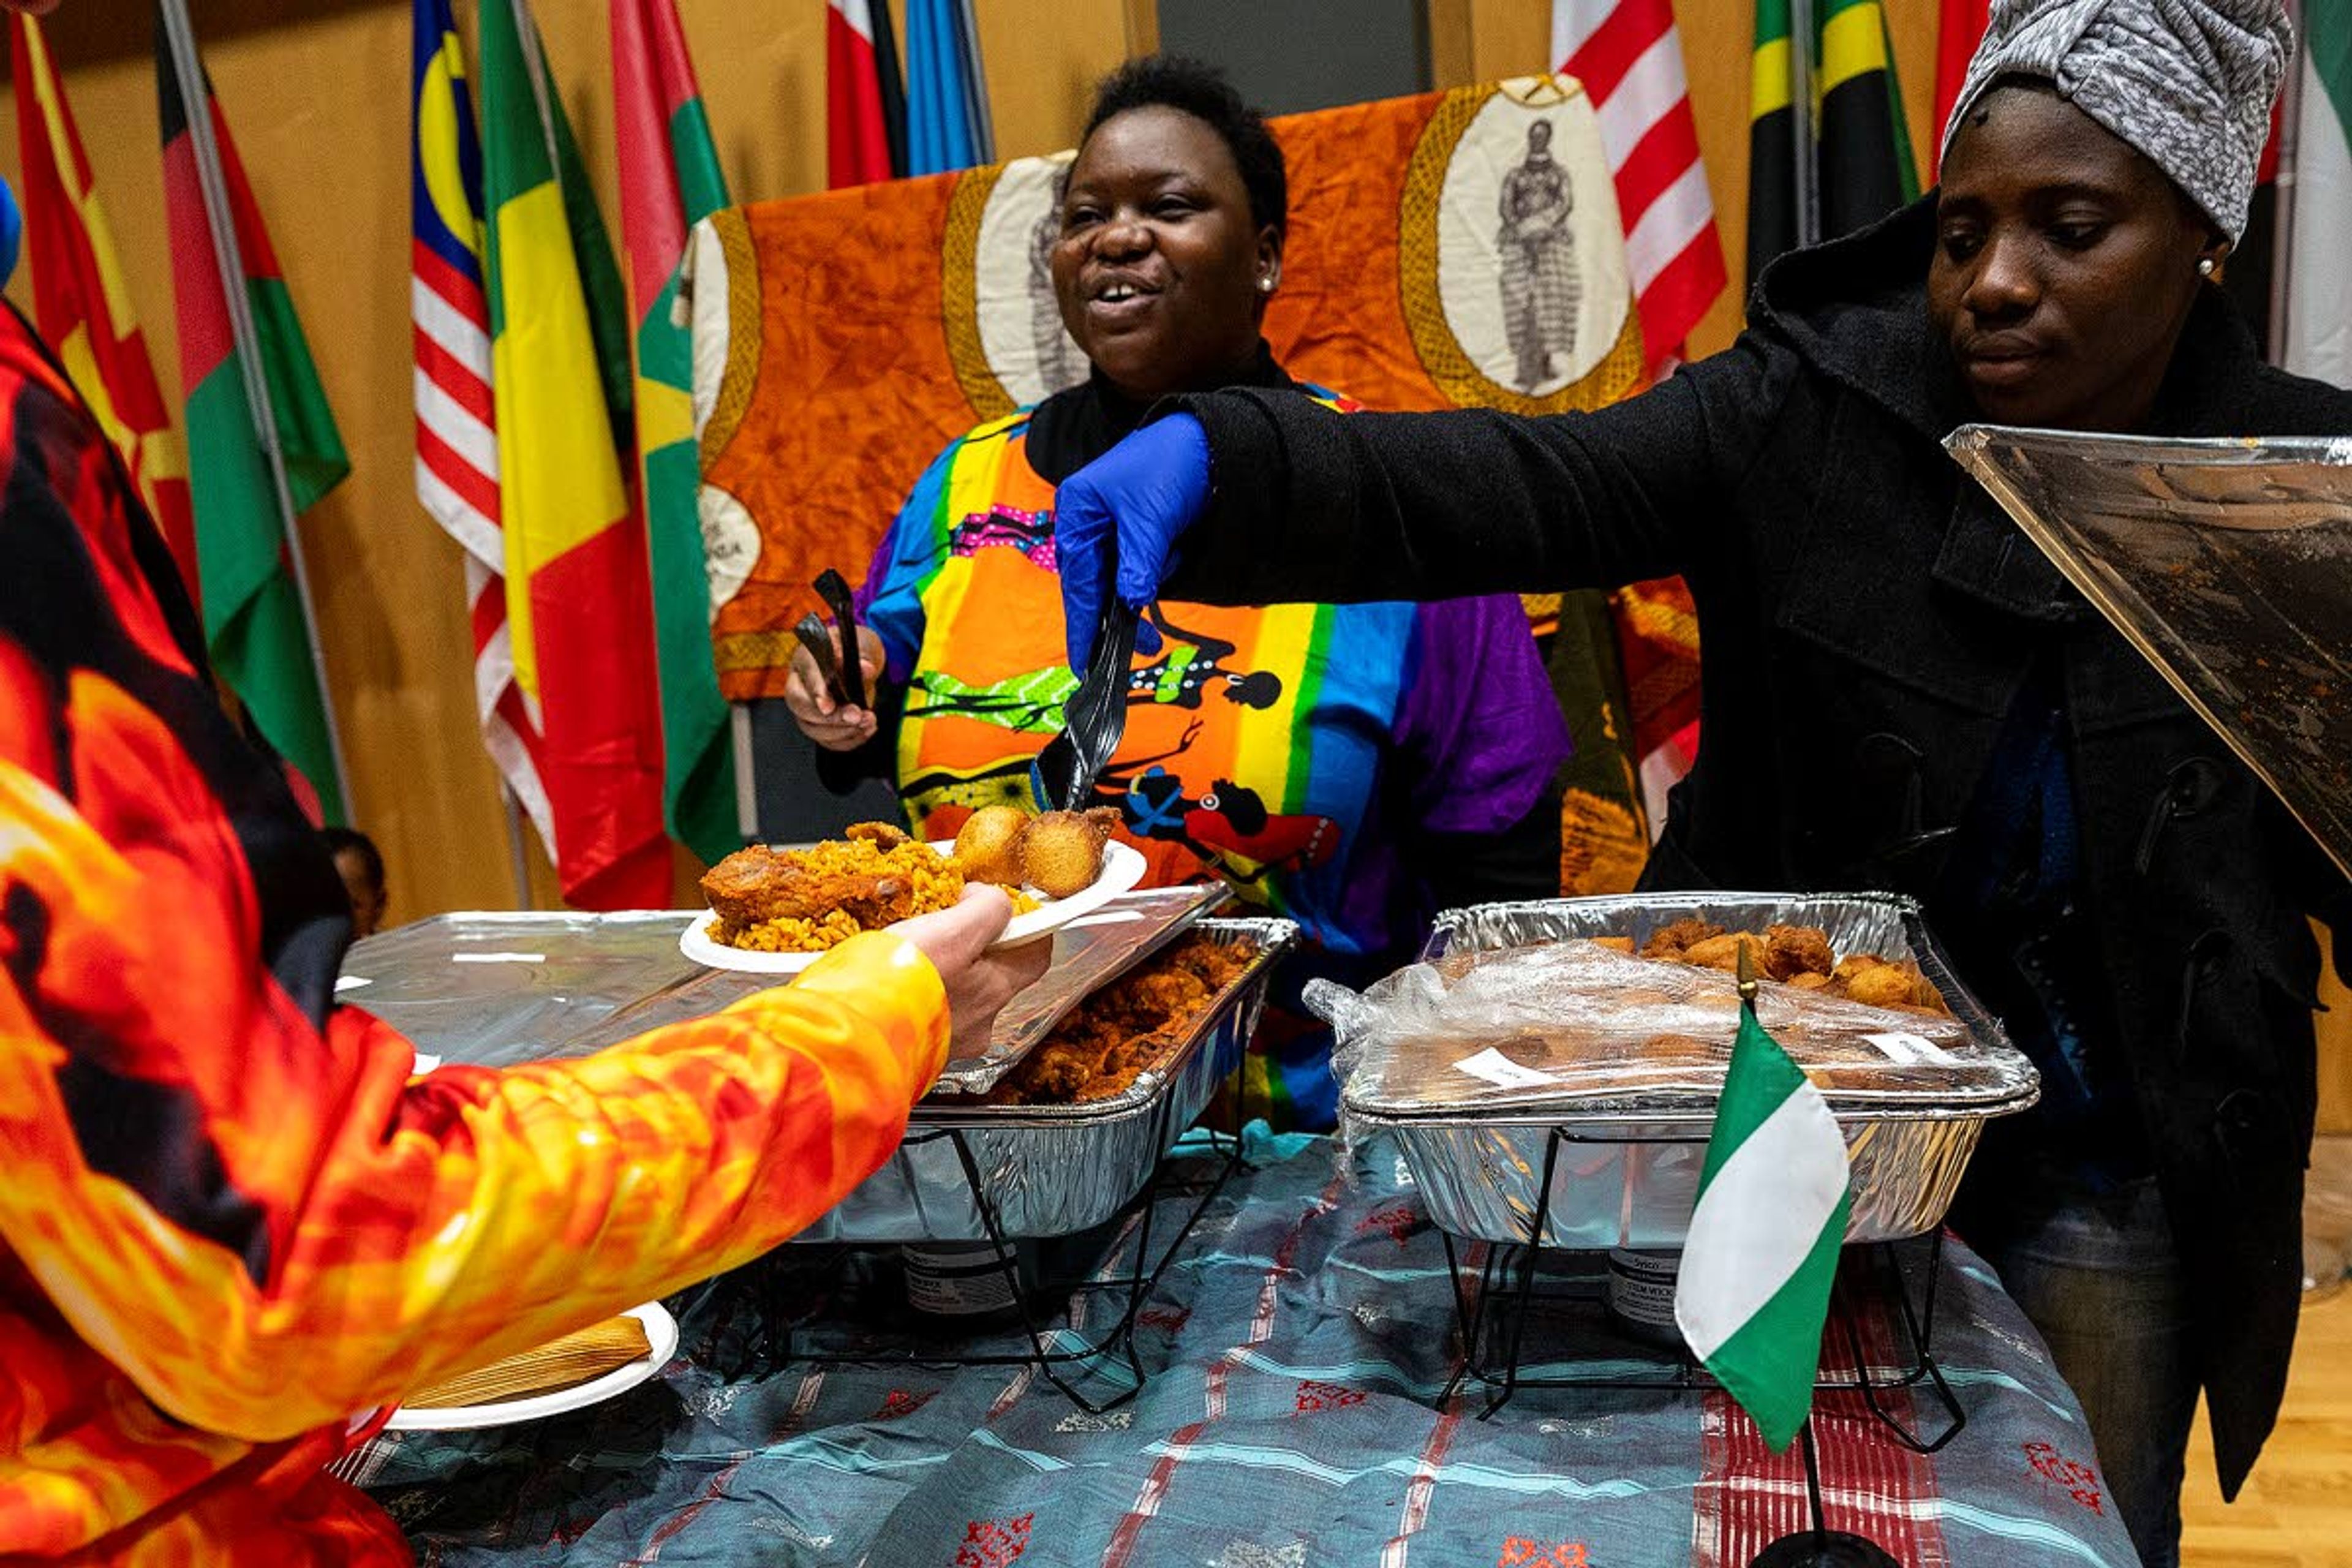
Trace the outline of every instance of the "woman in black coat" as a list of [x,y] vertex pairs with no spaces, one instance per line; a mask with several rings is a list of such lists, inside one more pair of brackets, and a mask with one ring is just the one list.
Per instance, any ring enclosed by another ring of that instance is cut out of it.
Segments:
[[1940,191],[1859,237],[1782,259],[1765,275],[1740,342],[1641,397],[1598,414],[1532,420],[1484,412],[1332,418],[1310,405],[1240,390],[1189,398],[1063,488],[1059,544],[1076,665],[1105,593],[1244,602],[1444,595],[1685,575],[1702,616],[1703,752],[1675,796],[1650,885],[1799,889],[1895,889],[1920,897],[1967,978],[2042,1068],[2046,1099],[1980,1152],[1957,1220],[2034,1319],[2090,1415],[2107,1487],[2149,1564],[2177,1562],[2179,1480],[2199,1388],[2208,1394],[2222,1487],[2234,1494],[2274,1420],[2294,1337],[2300,1280],[2300,1202],[2315,1105],[2312,1017],[2319,958],[2305,916],[2341,913],[2343,880],[2251,773],[1943,453],[1941,437],[1966,420],[2187,437],[2352,433],[2352,394],[2267,369],[2211,279],[2240,228],[2288,39],[2277,0],[2002,0],[1949,133]]

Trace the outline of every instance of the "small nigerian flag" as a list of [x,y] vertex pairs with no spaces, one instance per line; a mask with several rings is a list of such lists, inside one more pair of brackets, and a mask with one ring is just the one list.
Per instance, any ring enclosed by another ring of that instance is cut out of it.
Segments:
[[1676,1282],[1675,1317],[1690,1349],[1751,1415],[1772,1451],[1784,1450],[1809,1416],[1828,1304],[1849,1213],[1849,1170],[1845,1142],[1825,1100],[1744,1004]]

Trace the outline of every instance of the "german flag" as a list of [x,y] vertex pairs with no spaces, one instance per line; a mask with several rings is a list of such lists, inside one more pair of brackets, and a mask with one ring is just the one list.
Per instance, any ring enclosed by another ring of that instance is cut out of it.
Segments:
[[[1814,35],[1811,41],[1813,150],[1821,240],[1831,239],[1865,226],[1916,197],[1919,187],[1882,5],[1876,0],[1816,0]],[[1791,24],[1790,0],[1758,0],[1751,81],[1751,137],[1747,276],[1750,289],[1769,261],[1798,245],[1799,228],[1790,87]]]

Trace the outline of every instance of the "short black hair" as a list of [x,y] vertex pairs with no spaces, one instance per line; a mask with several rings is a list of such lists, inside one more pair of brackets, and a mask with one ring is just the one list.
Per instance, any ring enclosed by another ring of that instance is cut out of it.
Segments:
[[352,828],[330,826],[320,829],[320,836],[331,858],[347,850],[358,856],[370,881],[379,889],[386,886],[385,866],[379,848],[365,834]]
[[1248,104],[1217,68],[1197,59],[1177,55],[1156,54],[1130,59],[1100,80],[1080,141],[1081,147],[1105,122],[1124,112],[1151,107],[1167,107],[1186,113],[1208,125],[1226,145],[1239,171],[1249,199],[1253,222],[1286,233],[1287,205],[1286,168],[1282,152],[1262,114]]

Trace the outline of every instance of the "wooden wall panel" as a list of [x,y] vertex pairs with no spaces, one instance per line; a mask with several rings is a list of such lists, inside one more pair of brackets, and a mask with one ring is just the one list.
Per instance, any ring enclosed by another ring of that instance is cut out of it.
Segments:
[[[333,695],[351,756],[354,817],[386,851],[395,921],[457,908],[506,908],[514,904],[499,795],[474,725],[460,556],[414,501],[407,282],[410,5],[404,0],[192,0],[193,19],[354,463],[352,478],[308,515],[305,531]],[[177,404],[178,370],[159,166],[150,0],[73,0],[47,26],[169,403]],[[746,6],[732,0],[678,0],[722,162],[739,199],[780,196],[822,188],[824,169],[823,0]],[[1093,79],[1126,55],[1132,0],[983,0],[981,33],[1002,150],[1011,156],[1066,145]],[[590,0],[537,0],[551,65],[618,241],[605,6]],[[0,171],[16,174],[13,102],[0,128]],[[554,880],[533,847],[534,902],[554,907]],[[461,30],[471,39],[474,0],[457,0]],[[20,270],[9,294],[29,307],[29,281]],[[680,893],[698,868],[679,854]]]

